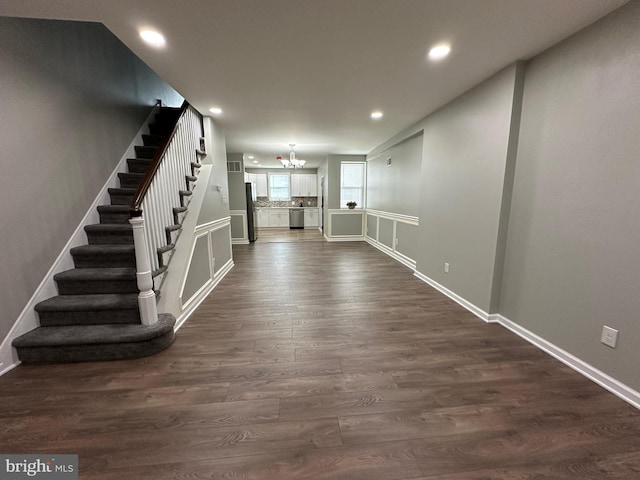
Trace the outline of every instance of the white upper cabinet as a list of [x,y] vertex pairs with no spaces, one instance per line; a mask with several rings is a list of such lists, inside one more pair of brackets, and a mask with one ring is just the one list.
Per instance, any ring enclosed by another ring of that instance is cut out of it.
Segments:
[[267,180],[267,173],[261,174],[256,174],[256,191],[258,197],[268,197]]
[[252,184],[252,189],[257,197],[264,197],[268,196],[267,185],[267,174],[257,173],[245,173],[245,182],[248,182]]
[[317,197],[317,174],[291,174],[291,193],[292,197]]

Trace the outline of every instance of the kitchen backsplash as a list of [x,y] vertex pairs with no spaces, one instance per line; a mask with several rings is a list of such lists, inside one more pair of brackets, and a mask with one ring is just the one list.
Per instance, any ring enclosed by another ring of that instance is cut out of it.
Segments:
[[[289,201],[269,201],[267,197],[257,197],[255,204],[258,207],[286,207],[299,206],[299,201],[302,201],[304,207],[318,207],[318,201],[317,197],[296,197]],[[296,204],[292,204],[293,201]]]

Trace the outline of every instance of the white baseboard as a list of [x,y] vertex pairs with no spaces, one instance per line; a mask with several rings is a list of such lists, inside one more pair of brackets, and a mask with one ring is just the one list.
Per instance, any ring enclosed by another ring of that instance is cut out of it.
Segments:
[[495,322],[494,315],[490,315],[480,308],[448,289],[429,277],[417,271],[413,274],[418,278],[431,286],[456,302],[487,323]]
[[636,408],[640,409],[640,393],[568,352],[501,315],[497,315],[497,322],[501,325],[555,358],[571,368],[609,391]]
[[327,242],[348,242],[361,241],[365,241],[365,240],[364,236],[332,236],[330,237],[325,234],[324,237],[325,238]]
[[85,215],[24,308],[11,329],[0,345],[0,376],[12,369],[20,363],[15,350],[11,345],[14,339],[38,327],[39,323],[39,318],[34,308],[37,303],[52,297],[58,295],[57,286],[53,278],[55,274],[74,268],[73,260],[69,249],[78,246],[85,245],[87,241],[84,229],[86,225],[99,223],[99,215],[96,208],[100,205],[111,203],[107,188],[118,187],[118,173],[127,171],[127,158],[135,158],[135,145],[142,145],[142,135],[147,133],[148,125],[160,106],[155,106],[149,115],[114,169]]
[[404,265],[411,269],[415,272],[416,266],[416,261],[402,254],[375,240],[370,237],[365,237],[365,241],[375,248],[379,250]]
[[489,314],[425,275],[416,271],[414,275],[450,298],[487,323],[497,323],[501,325],[561,362],[604,388],[636,408],[640,409],[640,393],[568,352],[514,322],[499,314]]
[[233,245],[246,245],[250,244],[250,241],[246,239],[233,239],[232,242]]
[[198,293],[193,299],[190,299],[188,306],[180,315],[176,321],[174,331],[176,331],[184,324],[197,308],[218,284],[234,266],[233,259],[230,259],[214,276]]

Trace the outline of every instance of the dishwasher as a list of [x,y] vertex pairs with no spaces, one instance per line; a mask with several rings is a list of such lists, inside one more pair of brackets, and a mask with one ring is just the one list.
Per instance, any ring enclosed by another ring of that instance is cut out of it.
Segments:
[[304,208],[289,208],[289,221],[290,229],[304,229]]

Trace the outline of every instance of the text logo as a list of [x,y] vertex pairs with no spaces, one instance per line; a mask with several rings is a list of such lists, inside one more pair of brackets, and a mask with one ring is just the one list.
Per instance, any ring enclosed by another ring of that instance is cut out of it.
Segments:
[[78,480],[78,455],[0,455],[0,480],[7,480],[34,479],[43,480]]

